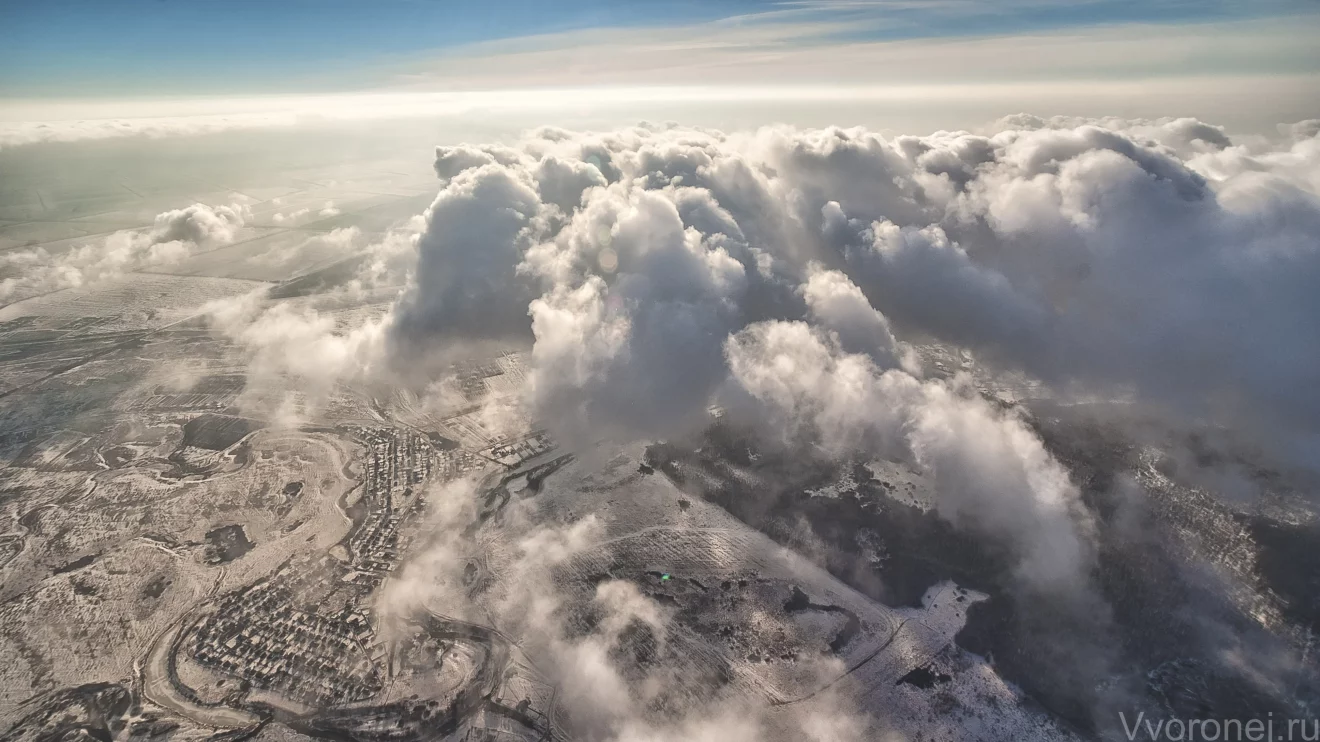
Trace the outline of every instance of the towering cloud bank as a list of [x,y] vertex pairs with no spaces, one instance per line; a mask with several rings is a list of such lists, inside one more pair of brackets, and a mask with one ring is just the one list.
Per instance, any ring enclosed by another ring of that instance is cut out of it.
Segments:
[[736,331],[762,320],[804,320],[836,334],[843,349],[868,355],[881,368],[902,366],[899,337],[917,333],[975,349],[985,357],[1059,385],[1080,384],[1093,391],[1131,393],[1175,411],[1277,424],[1315,435],[1320,399],[1309,379],[1320,364],[1320,336],[1311,328],[1320,276],[1320,144],[1311,125],[1296,125],[1284,142],[1235,144],[1222,130],[1193,120],[1093,123],[1014,116],[989,137],[961,132],[889,139],[861,130],[796,131],[774,127],[743,135],[673,128],[639,128],[601,134],[537,130],[516,147],[448,147],[438,150],[436,168],[444,183],[419,244],[419,265],[394,325],[400,347],[475,335],[532,333],[536,343],[532,399],[562,420],[649,432],[682,422],[690,408],[703,408],[729,379],[722,345]]
[[1002,536],[1022,554],[1024,576],[1058,584],[1086,571],[1085,525],[1066,475],[1020,422],[953,384],[923,379],[901,337],[922,336],[970,348],[1001,368],[1022,370],[1060,389],[1127,395],[1172,414],[1269,427],[1305,447],[1320,431],[1314,368],[1320,368],[1320,336],[1312,326],[1320,283],[1320,143],[1311,124],[1293,126],[1282,141],[1236,144],[1222,130],[1197,121],[1099,122],[1014,117],[986,136],[959,132],[889,139],[861,130],[797,131],[775,127],[740,135],[676,128],[637,128],[596,135],[541,129],[514,147],[440,147],[435,167],[444,184],[419,243],[419,263],[390,330],[396,352],[479,336],[532,334],[534,362],[526,397],[538,417],[569,437],[669,434],[697,423],[711,402],[755,410],[785,436],[806,440],[839,457],[864,452],[912,458],[939,478],[947,517]]
[[532,414],[566,440],[666,436],[701,425],[712,402],[762,422],[762,429],[831,456],[881,455],[912,460],[937,478],[941,513],[954,522],[998,538],[1019,557],[1024,584],[1057,588],[1086,581],[1089,527],[1069,478],[1019,419],[986,403],[962,381],[925,379],[905,338],[930,338],[968,348],[997,368],[1025,371],[1063,393],[1123,394],[1167,413],[1268,428],[1303,449],[1320,435],[1320,336],[1312,324],[1320,309],[1320,142],[1313,122],[1288,128],[1280,140],[1235,142],[1219,128],[1189,119],[1156,122],[1048,120],[1022,116],[1000,121],[988,135],[953,132],[886,138],[864,130],[767,128],[741,135],[681,128],[640,127],[605,133],[535,130],[516,145],[440,147],[434,165],[443,185],[404,261],[396,240],[372,266],[404,266],[406,288],[370,347],[386,355],[348,365],[416,371],[429,355],[478,339],[530,339],[532,363],[525,398]]

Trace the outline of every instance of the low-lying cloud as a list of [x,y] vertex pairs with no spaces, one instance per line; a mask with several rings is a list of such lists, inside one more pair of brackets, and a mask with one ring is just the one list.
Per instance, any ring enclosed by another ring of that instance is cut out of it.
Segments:
[[54,255],[42,248],[11,251],[0,254],[0,275],[7,274],[0,282],[0,302],[7,302],[37,294],[78,287],[134,271],[177,263],[192,254],[199,246],[216,247],[232,243],[249,217],[246,207],[241,204],[211,206],[198,204],[158,214],[152,227],[147,229],[119,231],[97,240]]
[[[499,544],[493,548],[480,535],[483,492],[476,481],[461,480],[437,486],[427,497],[431,506],[425,544],[379,597],[378,612],[387,620],[407,620],[427,611],[493,626],[517,643],[557,688],[555,702],[577,738],[607,742],[686,742],[692,740],[766,742],[857,742],[872,738],[872,720],[826,691],[818,700],[772,719],[772,710],[735,692],[718,692],[692,702],[680,691],[696,679],[679,677],[674,661],[682,657],[666,650],[668,641],[682,633],[668,609],[629,580],[602,580],[582,601],[567,597],[555,572],[606,541],[606,525],[591,514],[567,523],[546,516],[535,499],[514,497],[498,516]],[[491,587],[475,591],[463,573],[477,559],[501,576]],[[641,665],[630,660],[629,640],[640,632],[651,638],[651,660]]]

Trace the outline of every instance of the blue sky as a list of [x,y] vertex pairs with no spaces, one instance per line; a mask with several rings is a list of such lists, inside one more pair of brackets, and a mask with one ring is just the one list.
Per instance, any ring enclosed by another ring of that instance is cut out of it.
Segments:
[[128,93],[184,88],[190,91],[238,92],[259,89],[334,89],[374,83],[373,68],[405,55],[479,41],[584,28],[663,24],[677,20],[708,20],[765,8],[772,4],[739,0],[718,2],[576,0],[572,2],[539,2],[535,0],[493,0],[461,3],[431,0],[232,0],[223,3],[194,0],[51,0],[47,2],[5,2],[3,41],[0,48],[0,91],[28,95],[45,92]]
[[1196,24],[1303,14],[1314,18],[1315,0],[1086,0],[806,0],[802,2],[766,2],[762,0],[571,0],[491,0],[461,3],[426,0],[231,0],[222,3],[191,0],[48,0],[29,2],[0,1],[0,97],[18,98],[312,92],[375,89],[396,85],[411,72],[430,70],[429,62],[485,42],[504,40],[510,49],[525,37],[583,38],[572,33],[595,33],[598,38],[618,38],[614,32],[719,25],[742,32],[763,27],[798,31],[774,36],[775,45],[823,44],[1059,32],[1125,24]]

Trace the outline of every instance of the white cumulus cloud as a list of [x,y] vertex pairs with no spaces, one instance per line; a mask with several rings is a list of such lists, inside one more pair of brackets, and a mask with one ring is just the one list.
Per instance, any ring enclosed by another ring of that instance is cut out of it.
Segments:
[[51,254],[41,247],[0,254],[0,275],[9,274],[0,281],[0,301],[10,301],[37,294],[82,286],[136,270],[176,263],[190,255],[199,245],[218,246],[233,242],[249,215],[242,204],[214,206],[194,204],[185,208],[173,210],[157,215],[153,226],[145,230],[115,232],[99,240],[74,247],[66,252]]

